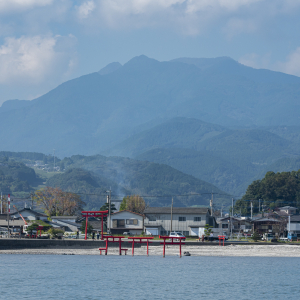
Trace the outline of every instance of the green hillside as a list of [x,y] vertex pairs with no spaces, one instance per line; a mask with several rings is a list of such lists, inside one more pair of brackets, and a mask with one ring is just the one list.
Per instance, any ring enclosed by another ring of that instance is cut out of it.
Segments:
[[79,168],[72,169],[68,169],[65,173],[55,175],[48,179],[46,183],[47,186],[58,187],[65,191],[77,193],[80,195],[82,200],[87,204],[85,209],[92,210],[98,210],[106,201],[107,190],[111,188],[114,191],[119,191],[123,194],[128,194],[129,192],[125,189],[120,186],[113,181]]
[[31,192],[33,189],[33,187],[38,185],[41,183],[41,179],[38,177],[33,169],[28,167],[24,163],[13,161],[9,161],[7,157],[5,158],[0,158],[0,190],[3,194],[7,194],[11,193],[12,194],[18,192]]
[[145,130],[132,136],[115,147],[109,153],[132,157],[142,160],[158,163],[166,164],[187,174],[193,175],[197,178],[213,184],[225,191],[233,195],[242,195],[248,186],[253,180],[261,178],[263,171],[278,160],[285,158],[292,157],[300,153],[294,141],[285,138],[267,130],[266,128],[262,129],[232,129],[190,118],[174,118],[158,125],[150,129]]
[[[179,206],[208,205],[211,198],[211,192],[215,193],[215,204],[220,206],[222,204],[229,205],[231,197],[213,185],[198,179],[190,175],[185,174],[166,165],[158,164],[119,157],[105,157],[100,155],[92,156],[80,156],[78,155],[62,160],[67,168],[82,168],[86,169],[115,182],[124,189],[128,190],[132,194],[138,194],[145,197],[147,203],[152,206],[170,206],[172,195],[174,199],[174,205]],[[121,200],[126,195],[119,190],[114,190],[113,194]],[[181,195],[190,195],[192,194],[200,194],[195,196],[178,196]]]

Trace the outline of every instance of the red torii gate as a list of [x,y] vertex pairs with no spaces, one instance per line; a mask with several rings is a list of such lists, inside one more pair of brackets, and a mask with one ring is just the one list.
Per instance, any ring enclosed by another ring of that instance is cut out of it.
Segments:
[[107,216],[108,212],[108,210],[104,211],[82,211],[82,216],[85,217],[86,217],[85,235],[85,241],[87,238],[87,233],[88,217],[101,217],[101,240],[103,240],[103,218]]
[[149,254],[149,243],[152,243],[148,240],[151,240],[155,237],[128,237],[129,240],[132,240],[132,256],[134,256],[134,245],[135,241],[138,243],[143,244],[141,243],[146,243],[147,245],[147,257]]
[[[179,245],[179,249],[180,257],[181,259],[181,246],[185,244],[186,243],[182,243],[182,239],[183,240],[187,239],[184,237],[177,237],[161,236],[159,234],[159,238],[164,240],[163,243],[159,243],[162,244],[163,244],[163,257],[165,257],[165,245]],[[178,242],[174,242],[174,239],[176,240],[176,239],[180,241]],[[171,240],[169,241],[171,242],[166,242],[167,239]]]

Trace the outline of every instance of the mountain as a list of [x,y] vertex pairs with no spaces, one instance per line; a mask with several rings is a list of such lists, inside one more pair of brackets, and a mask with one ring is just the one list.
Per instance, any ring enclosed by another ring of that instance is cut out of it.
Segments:
[[293,141],[293,135],[287,134],[280,136],[274,132],[283,132],[277,128],[260,128],[252,129],[244,128],[234,129],[201,121],[193,118],[175,118],[133,135],[129,138],[112,148],[109,152],[114,155],[133,157],[137,159],[158,163],[166,164],[181,171],[213,184],[232,195],[241,195],[252,181],[263,176],[262,172],[273,167],[278,160],[299,156],[298,144]]
[[[198,205],[204,205],[208,206],[211,198],[211,194],[214,193],[214,203],[219,206],[223,204],[226,206],[230,205],[231,197],[213,185],[181,172],[167,165],[154,163],[119,157],[106,157],[101,155],[87,156],[76,155],[62,160],[66,168],[70,169],[77,168],[81,168],[89,171],[98,176],[112,181],[120,187],[111,191],[114,199],[122,200],[125,195],[124,190],[128,191],[132,194],[138,194],[144,197],[147,203],[151,206],[170,206],[172,196],[174,199],[174,205],[180,207]],[[108,189],[106,184],[106,190]]]
[[77,78],[64,83],[40,97],[23,105],[15,101],[12,106],[5,102],[0,110],[1,123],[0,138],[6,142],[1,144],[1,150],[12,151],[30,151],[47,153],[55,148],[59,157],[77,154],[92,154],[101,153],[142,130],[145,124],[158,124],[157,120],[165,121],[177,117],[193,118],[223,126],[253,127],[262,126],[300,126],[299,113],[300,81],[298,77],[265,70],[258,70],[244,66],[227,57],[212,59],[179,59],[163,63],[142,55],[132,59],[122,66],[118,63],[113,63],[100,71]]
[[4,102],[0,108],[0,113],[5,113],[5,112],[13,110],[22,108],[28,106],[29,106],[34,102],[32,102],[28,100],[21,100],[15,99],[13,100],[8,100]]

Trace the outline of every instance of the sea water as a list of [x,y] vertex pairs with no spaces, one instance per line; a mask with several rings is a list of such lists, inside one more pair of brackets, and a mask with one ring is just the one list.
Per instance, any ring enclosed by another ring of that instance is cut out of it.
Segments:
[[184,257],[168,256],[164,258],[157,256],[95,256],[73,255],[8,255],[2,254],[0,258],[1,282],[0,299],[157,299],[279,299],[300,299],[300,284],[299,280],[300,258],[237,257]]

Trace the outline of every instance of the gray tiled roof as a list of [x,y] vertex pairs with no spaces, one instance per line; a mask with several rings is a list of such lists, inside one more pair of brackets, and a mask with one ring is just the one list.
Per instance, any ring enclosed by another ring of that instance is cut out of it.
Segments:
[[293,222],[300,222],[300,215],[292,215],[294,216],[290,216],[290,221]]
[[[211,211],[207,208],[202,208],[184,207],[173,207],[173,214],[205,214]],[[144,214],[170,214],[171,212],[171,207],[148,207],[144,209]]]

